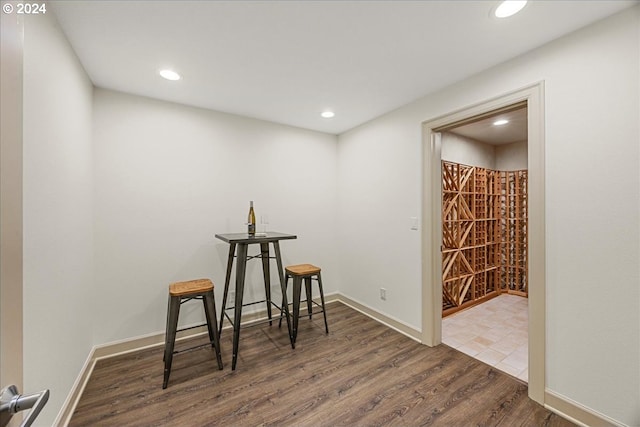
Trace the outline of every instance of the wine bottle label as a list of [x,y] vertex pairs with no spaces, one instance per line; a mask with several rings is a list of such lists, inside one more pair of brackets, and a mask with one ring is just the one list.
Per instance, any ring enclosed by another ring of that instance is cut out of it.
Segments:
[[256,231],[256,225],[255,214],[253,206],[253,201],[250,201],[250,207],[249,211],[247,225],[248,223],[248,233],[250,236],[254,236]]

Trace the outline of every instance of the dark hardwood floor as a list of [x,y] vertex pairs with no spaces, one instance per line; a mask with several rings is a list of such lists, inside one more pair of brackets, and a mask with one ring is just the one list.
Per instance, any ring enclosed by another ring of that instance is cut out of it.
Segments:
[[383,426],[569,426],[574,425],[528,399],[526,384],[445,345],[432,348],[424,346],[338,302],[327,305],[330,334],[325,336],[321,314],[312,320],[301,319],[295,351],[290,348],[285,325],[282,329],[264,324],[242,330],[237,371],[231,371],[231,330],[222,331],[223,371],[218,371],[213,350],[207,348],[176,355],[168,389],[162,390],[163,371],[162,348],[156,348],[98,361],[70,423],[71,426],[148,426],[157,425],[190,426],[219,425],[242,426],[266,425],[277,426]]

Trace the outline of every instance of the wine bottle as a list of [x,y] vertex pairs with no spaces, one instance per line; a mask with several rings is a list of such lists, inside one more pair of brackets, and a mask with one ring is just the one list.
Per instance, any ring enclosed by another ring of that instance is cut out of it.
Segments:
[[250,207],[248,215],[248,235],[251,236],[255,236],[256,228],[256,219],[253,205],[253,201],[250,201]]

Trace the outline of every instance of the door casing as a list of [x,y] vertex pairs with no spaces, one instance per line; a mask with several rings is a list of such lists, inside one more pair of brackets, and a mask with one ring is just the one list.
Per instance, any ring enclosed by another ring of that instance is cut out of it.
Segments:
[[[0,372],[0,388],[15,384],[19,390],[23,390],[23,203],[22,187],[23,161],[23,66],[24,20],[22,15],[2,13],[0,42],[2,53],[2,61],[0,65],[1,80],[0,137]],[[9,425],[16,425],[20,417],[14,417]]]
[[528,198],[529,282],[528,369],[528,397],[544,405],[545,387],[545,336],[546,332],[545,293],[546,270],[545,265],[545,178],[544,108],[544,81],[532,85],[424,122],[422,126],[423,146],[422,229],[422,343],[431,346],[439,345],[442,340],[442,267],[441,244],[442,229],[441,220],[441,143],[438,135],[438,129],[522,102],[527,102],[528,132]]

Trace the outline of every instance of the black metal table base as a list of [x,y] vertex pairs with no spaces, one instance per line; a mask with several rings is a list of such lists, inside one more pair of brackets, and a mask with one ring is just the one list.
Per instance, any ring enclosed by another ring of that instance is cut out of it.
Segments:
[[[295,348],[290,315],[288,308],[285,283],[279,241],[285,239],[296,239],[295,235],[270,232],[266,236],[256,237],[250,237],[242,233],[216,235],[216,237],[230,244],[228,258],[219,328],[221,333],[225,316],[232,325],[234,335],[233,340],[232,370],[236,369],[243,306],[267,302],[267,319],[263,320],[272,324],[272,306],[279,310],[284,307],[284,317],[286,317],[291,348]],[[265,291],[265,300],[247,304],[243,304],[244,289],[246,273],[246,264],[249,259],[261,258]],[[270,269],[269,242],[273,245],[279,276],[282,294],[282,304],[278,306],[271,301],[270,280]],[[226,307],[234,259],[237,258],[236,267],[235,290],[233,321],[226,313]],[[249,256],[247,247],[251,244],[260,244],[260,254]],[[250,327],[259,322],[252,322]]]

